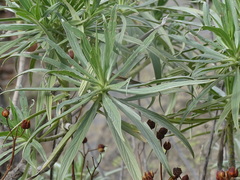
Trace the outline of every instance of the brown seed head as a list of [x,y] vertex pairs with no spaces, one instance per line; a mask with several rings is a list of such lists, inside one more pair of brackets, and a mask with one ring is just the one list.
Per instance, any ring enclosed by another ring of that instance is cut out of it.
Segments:
[[181,180],[189,180],[189,176],[188,175],[184,175]]
[[232,167],[228,169],[227,174],[231,177],[238,177],[238,170],[234,167]]
[[151,120],[148,120],[147,123],[150,128],[153,129],[155,128],[155,122]]
[[169,130],[163,127],[159,129],[159,132],[164,135],[166,135],[168,131]]
[[24,129],[29,129],[30,127],[30,120],[26,120],[28,119],[24,120],[23,120],[21,124],[21,128]]
[[2,116],[6,118],[8,118],[9,114],[9,110],[5,109],[2,111]]
[[97,150],[98,148],[98,150],[100,153],[105,152],[105,148],[106,146],[102,144],[99,144]]
[[33,52],[38,48],[38,44],[36,43],[32,45],[26,50],[29,52]]
[[161,140],[166,136],[164,135],[158,131],[156,135],[157,139]]
[[180,168],[176,167],[178,168],[173,168],[173,173],[175,176],[175,178],[181,177],[179,176],[183,173],[182,172],[181,168]]
[[143,178],[142,176],[142,180],[153,180],[154,176],[154,173],[151,171],[147,171],[149,172],[145,172]]
[[219,180],[225,180],[225,176],[226,178],[225,173],[223,170],[218,170],[216,174],[216,179]]
[[73,60],[74,58],[74,54],[73,50],[68,50],[68,54]]
[[168,140],[168,142],[165,142],[163,145],[164,149],[167,151],[171,149],[171,144]]
[[85,137],[82,142],[83,144],[87,143],[87,138]]

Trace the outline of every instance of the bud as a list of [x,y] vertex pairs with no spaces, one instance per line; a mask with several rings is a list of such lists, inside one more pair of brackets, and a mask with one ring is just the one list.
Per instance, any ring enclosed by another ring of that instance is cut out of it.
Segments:
[[167,152],[170,148],[171,150],[171,143],[168,141],[169,142],[165,142],[163,145],[164,148]]
[[98,148],[98,150],[100,153],[105,152],[105,148],[106,146],[102,144],[99,144],[97,150]]
[[166,128],[162,127],[162,129],[161,127],[157,133],[156,137],[160,140],[162,140],[165,136],[165,135],[168,131]]
[[168,131],[168,129],[167,129],[163,127],[159,129],[159,132],[163,134],[164,135],[166,135]]
[[151,120],[148,120],[147,123],[150,128],[153,129],[155,128],[155,122]]
[[68,54],[73,60],[74,58],[74,54],[73,50],[68,50]]
[[157,139],[162,140],[165,136],[158,131],[156,135]]
[[23,120],[21,124],[21,128],[24,129],[29,129],[30,127],[30,120]]
[[38,44],[36,43],[32,45],[26,50],[29,52],[33,52],[38,48]]
[[82,142],[83,144],[87,143],[87,138],[85,137]]
[[142,176],[142,180],[153,180],[154,176],[154,173],[151,171],[147,171],[149,172],[145,172],[143,178]]
[[9,114],[9,110],[5,109],[2,111],[2,116],[6,118],[8,118]]
[[181,177],[179,176],[183,173],[182,172],[181,168],[180,168],[176,167],[178,168],[173,168],[173,173],[175,176],[175,178]]
[[218,170],[216,174],[216,179],[219,180],[225,180],[225,176],[226,178],[225,173],[223,170]]
[[228,169],[227,174],[231,177],[237,177],[238,175],[238,170],[234,167],[232,167]]
[[186,175],[182,177],[181,180],[189,180],[189,176],[187,175]]

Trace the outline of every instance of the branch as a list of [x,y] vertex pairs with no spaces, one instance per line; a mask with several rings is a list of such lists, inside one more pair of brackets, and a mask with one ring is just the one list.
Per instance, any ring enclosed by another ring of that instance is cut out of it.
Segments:
[[27,163],[23,158],[13,170],[9,171],[8,175],[6,176],[4,180],[18,180],[23,174],[26,168]]
[[[20,73],[24,71],[25,64],[26,58],[22,56],[20,56],[19,60],[18,73]],[[14,91],[13,97],[12,100],[13,105],[16,106],[18,102],[19,96],[19,91]],[[23,75],[20,76],[19,77],[18,75],[16,84],[15,89],[16,89],[20,88],[22,84],[23,80]]]

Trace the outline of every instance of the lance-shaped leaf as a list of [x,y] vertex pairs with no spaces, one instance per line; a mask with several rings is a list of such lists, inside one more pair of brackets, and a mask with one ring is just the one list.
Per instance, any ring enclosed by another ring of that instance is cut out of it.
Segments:
[[99,101],[96,101],[91,108],[85,115],[80,122],[73,136],[71,143],[70,143],[66,152],[63,157],[63,158],[60,170],[59,169],[58,179],[60,180],[64,180],[68,170],[72,163],[72,162],[79,151],[80,145],[81,147],[82,142],[86,135],[90,126],[91,125],[94,118],[99,107]]
[[122,136],[121,120],[121,116],[116,106],[108,96],[107,94],[103,94],[103,106],[106,112],[106,114],[109,118],[110,121],[111,119],[114,128],[117,132],[120,138],[124,141],[123,134]]
[[151,87],[131,89],[113,89],[116,91],[125,93],[134,94],[145,95],[160,92],[172,89],[173,88],[184,86],[193,85],[201,84],[205,84],[214,81],[212,80],[186,80],[184,81],[180,81],[165,83],[163,83],[159,85]]
[[128,106],[115,99],[113,99],[113,101],[126,116],[133,122],[143,135],[152,148],[156,155],[167,171],[169,175],[172,175],[172,173],[166,157],[165,153],[164,153],[159,141],[156,137],[152,130],[149,127],[146,122],[142,122],[141,119],[141,117],[133,110]]
[[111,121],[108,116],[107,120],[108,124],[108,125],[112,134],[119,151],[124,162],[127,167],[128,170],[133,179],[134,180],[140,180],[141,178],[141,172],[138,165],[135,157],[134,156],[133,150],[131,149],[129,144],[127,140],[125,138],[124,142],[121,137],[120,137],[118,132],[116,131],[112,121]]
[[239,111],[240,95],[239,91],[240,89],[240,81],[239,66],[236,71],[235,78],[234,82],[232,95],[231,100],[231,104],[232,116],[234,124],[234,125],[238,130],[239,128]]

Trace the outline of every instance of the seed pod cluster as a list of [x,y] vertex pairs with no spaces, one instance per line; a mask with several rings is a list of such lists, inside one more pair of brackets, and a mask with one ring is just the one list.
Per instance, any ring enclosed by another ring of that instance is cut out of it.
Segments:
[[174,179],[175,178],[179,178],[182,173],[182,172],[181,168],[177,167],[178,168],[173,168]]
[[162,140],[164,138],[168,131],[166,128],[162,127],[162,129],[161,127],[157,133],[156,137],[160,140]]
[[238,169],[235,168],[235,167],[231,167],[226,171],[222,170],[218,170],[216,174],[216,180],[228,180],[232,179],[236,177],[238,177]]

